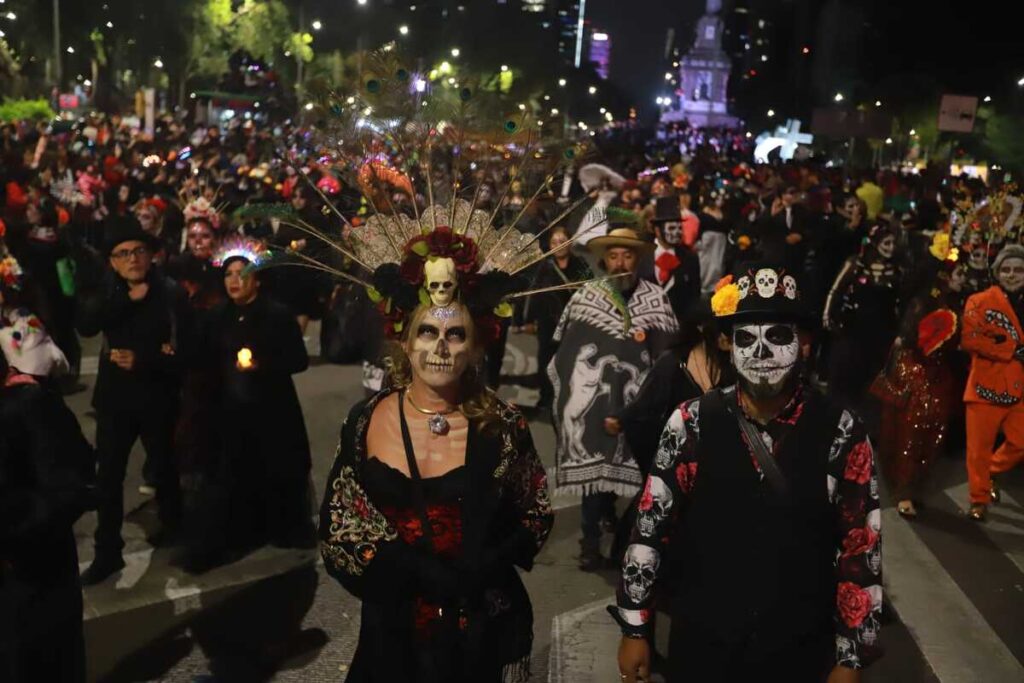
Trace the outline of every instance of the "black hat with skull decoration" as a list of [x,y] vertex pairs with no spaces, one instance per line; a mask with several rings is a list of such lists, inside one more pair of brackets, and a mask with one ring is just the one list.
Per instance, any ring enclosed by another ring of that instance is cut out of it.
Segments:
[[756,263],[741,265],[736,273],[725,277],[717,286],[711,302],[712,309],[717,319],[725,324],[762,321],[804,323],[809,321],[809,313],[803,299],[798,279],[796,275],[775,264]]

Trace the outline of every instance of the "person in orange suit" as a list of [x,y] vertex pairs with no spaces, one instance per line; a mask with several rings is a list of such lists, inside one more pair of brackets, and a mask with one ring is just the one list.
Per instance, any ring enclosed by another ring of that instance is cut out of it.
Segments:
[[[967,418],[967,463],[970,497],[969,517],[977,521],[985,520],[988,504],[998,499],[998,494],[993,486],[992,474],[1007,471],[1024,459],[1024,329],[1021,324],[1024,312],[1024,245],[1008,245],[995,258],[993,270],[998,284],[968,298],[963,318],[962,348],[971,355],[971,370],[964,396]],[[1005,438],[1003,445],[993,452],[996,439],[1001,430]]]

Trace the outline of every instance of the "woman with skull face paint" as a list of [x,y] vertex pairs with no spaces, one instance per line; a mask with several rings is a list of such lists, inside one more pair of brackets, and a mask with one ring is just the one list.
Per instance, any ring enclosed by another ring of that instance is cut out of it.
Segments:
[[832,333],[832,344],[828,364],[828,377],[830,393],[854,406],[859,405],[870,382],[882,368],[898,327],[898,313],[903,282],[903,269],[896,259],[896,235],[887,225],[879,224],[872,228],[859,256],[848,260],[832,286],[825,303],[824,327]]
[[746,269],[735,282],[722,282],[711,303],[714,313],[729,329],[738,384],[680,405],[666,425],[637,510],[637,522],[623,560],[616,606],[609,609],[623,631],[618,660],[623,681],[649,680],[651,615],[667,565],[662,559],[670,541],[678,580],[670,639],[668,680],[709,682],[759,680],[811,683],[859,682],[859,670],[876,658],[882,593],[879,504],[873,454],[862,421],[802,381],[801,368],[806,351],[802,327],[807,321],[795,277],[770,265]]
[[384,263],[375,269],[373,289],[395,343],[390,357],[392,380],[388,388],[354,407],[344,425],[321,512],[322,552],[328,572],[362,600],[361,632],[347,680],[356,683],[520,682],[528,678],[532,636],[532,607],[516,568],[530,569],[553,524],[545,474],[523,415],[486,388],[483,370],[484,349],[497,338],[494,295],[507,281],[502,271],[479,275],[478,246],[468,235],[440,227],[407,243],[402,264]]
[[[964,397],[967,407],[967,465],[970,495],[969,517],[977,521],[985,520],[988,504],[999,499],[991,475],[1010,470],[1024,459],[1024,330],[1020,321],[1024,318],[1024,246],[1013,244],[1003,248],[997,256],[993,268],[998,284],[969,298],[964,313],[962,348],[971,355],[971,369]],[[1006,439],[998,449],[993,449],[1000,431]]]

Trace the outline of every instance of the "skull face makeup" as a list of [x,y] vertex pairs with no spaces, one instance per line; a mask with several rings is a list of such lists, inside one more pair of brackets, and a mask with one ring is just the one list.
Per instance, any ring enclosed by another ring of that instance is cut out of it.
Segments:
[[754,398],[772,398],[782,392],[798,368],[800,346],[796,326],[792,324],[769,323],[735,325],[732,336],[732,360],[739,376],[742,388]]
[[999,268],[996,274],[1000,286],[1008,293],[1014,293],[1020,290],[1024,285],[1024,260],[1012,257],[1006,258],[1000,263]]
[[978,246],[971,249],[968,259],[968,264],[972,269],[981,270],[987,270],[988,266],[988,252],[986,248],[982,246]]
[[877,248],[879,254],[882,258],[887,260],[892,258],[895,252],[896,244],[895,236],[889,235],[882,239]]
[[448,306],[454,298],[457,280],[457,273],[454,259],[446,258],[429,259],[424,263],[425,285],[432,303],[438,307]]
[[678,246],[682,240],[682,222],[668,221],[661,224],[659,230],[662,241],[669,246]]
[[431,308],[421,315],[413,328],[405,349],[409,358],[414,378],[435,389],[447,387],[457,383],[470,363],[472,348],[472,340],[470,334],[470,317],[467,310],[460,305],[441,308]]

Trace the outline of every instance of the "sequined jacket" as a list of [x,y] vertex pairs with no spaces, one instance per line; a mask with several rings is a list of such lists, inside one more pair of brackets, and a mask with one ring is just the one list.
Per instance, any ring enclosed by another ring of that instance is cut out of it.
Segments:
[[971,355],[971,369],[963,401],[970,403],[987,403],[1009,407],[1018,403],[1024,393],[1024,364],[1014,358],[1015,351],[1024,341],[1024,330],[1005,292],[997,284],[968,298],[963,317],[961,348]]

